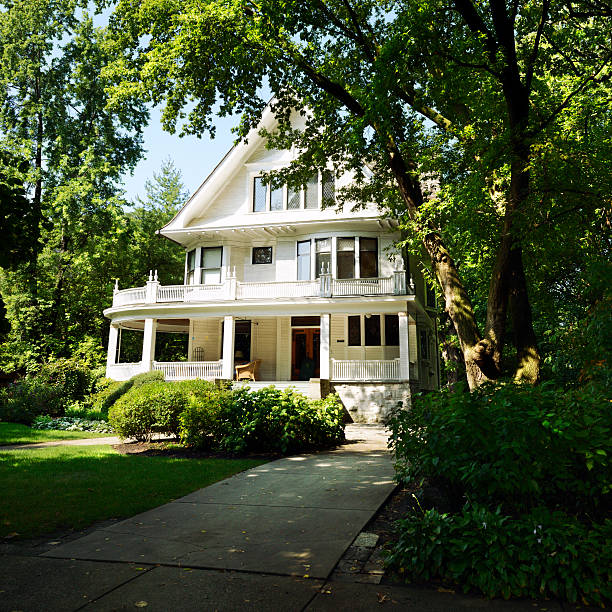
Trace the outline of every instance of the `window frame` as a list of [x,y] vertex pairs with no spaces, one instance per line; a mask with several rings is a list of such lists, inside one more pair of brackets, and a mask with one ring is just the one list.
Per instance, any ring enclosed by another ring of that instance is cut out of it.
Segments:
[[[252,250],[251,265],[269,265],[273,264],[273,246],[253,246]],[[263,251],[265,250],[269,253],[269,261],[256,261],[255,251]]]
[[[200,252],[200,258],[199,279],[201,285],[210,285],[221,284],[223,281],[223,246],[216,246],[212,247],[201,247]],[[205,251],[211,251],[214,250],[220,250],[219,266],[211,267],[204,267],[205,257]],[[204,275],[206,271],[212,271],[217,269],[219,272],[219,283],[204,283]]]

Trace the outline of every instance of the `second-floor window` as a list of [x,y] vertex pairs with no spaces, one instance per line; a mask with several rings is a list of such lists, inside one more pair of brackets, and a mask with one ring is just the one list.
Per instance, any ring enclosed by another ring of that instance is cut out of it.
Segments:
[[337,238],[337,278],[342,279],[349,279],[355,277],[355,238]]
[[315,239],[315,277],[318,278],[321,274],[325,274],[331,272],[331,246],[332,240],[330,238]]
[[222,247],[203,247],[201,255],[201,284],[221,284]]
[[310,280],[311,276],[311,243],[310,239],[305,241],[301,241],[297,243],[297,280]]
[[194,248],[193,250],[189,251],[187,255],[187,283],[190,285],[194,284],[195,277],[196,251]]

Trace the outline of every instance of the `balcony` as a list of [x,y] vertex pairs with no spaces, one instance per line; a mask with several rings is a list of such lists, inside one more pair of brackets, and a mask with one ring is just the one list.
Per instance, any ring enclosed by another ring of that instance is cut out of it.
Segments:
[[224,283],[216,285],[175,285],[163,286],[151,276],[147,286],[120,290],[116,286],[113,298],[113,307],[120,307],[130,305],[160,303],[188,303],[243,300],[272,300],[282,298],[321,298],[392,295],[406,295],[414,293],[414,288],[406,286],[405,271],[396,271],[389,277],[354,279],[336,279],[327,274],[321,275],[319,279],[303,281],[257,282],[241,282],[229,277]]

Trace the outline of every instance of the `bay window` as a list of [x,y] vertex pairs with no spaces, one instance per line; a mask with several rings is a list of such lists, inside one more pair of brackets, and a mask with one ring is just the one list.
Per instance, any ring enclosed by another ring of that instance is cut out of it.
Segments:
[[350,279],[355,277],[355,238],[337,238],[337,250],[336,277],[339,279]]
[[378,277],[378,263],[377,242],[377,238],[365,238],[361,237],[359,242],[360,278],[374,278]]
[[201,251],[201,284],[221,284],[222,247],[203,247]]
[[317,279],[321,275],[331,271],[331,238],[321,238],[315,240],[315,276]]
[[298,280],[310,280],[311,276],[311,243],[309,239],[305,241],[301,241],[297,243],[297,261],[298,265],[297,276]]

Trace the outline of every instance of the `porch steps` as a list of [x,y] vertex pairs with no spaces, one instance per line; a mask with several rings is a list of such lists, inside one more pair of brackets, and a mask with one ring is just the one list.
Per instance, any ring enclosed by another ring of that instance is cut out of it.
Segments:
[[258,390],[267,387],[273,386],[278,389],[283,390],[289,388],[293,388],[298,392],[312,399],[317,399],[320,395],[319,384],[313,384],[308,381],[242,381],[240,382],[234,382],[232,387],[236,388],[244,386],[248,386],[252,390]]

